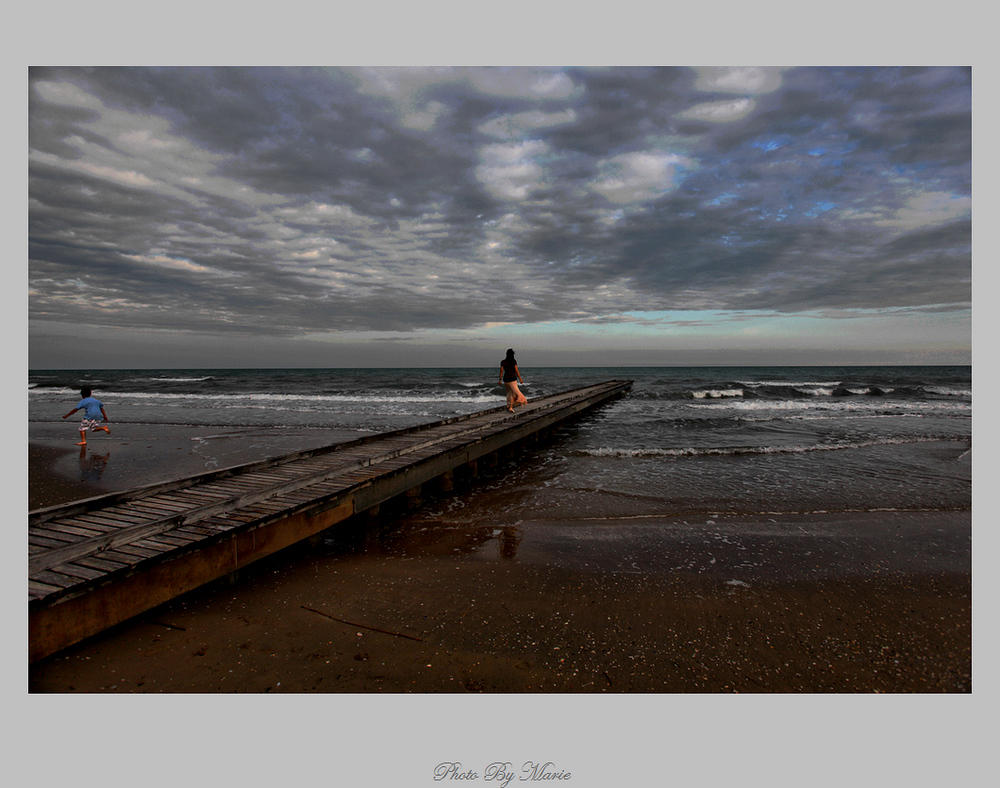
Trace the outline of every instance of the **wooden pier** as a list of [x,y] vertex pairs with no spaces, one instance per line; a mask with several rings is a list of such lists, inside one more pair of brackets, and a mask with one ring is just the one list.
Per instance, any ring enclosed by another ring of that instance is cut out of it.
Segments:
[[532,400],[511,416],[505,406],[379,435],[29,512],[28,528],[29,660],[35,661],[277,551],[315,535],[355,515],[375,509],[384,502],[401,495],[418,495],[421,486],[436,480],[447,489],[457,468],[475,471],[476,463],[511,445],[525,441],[578,414],[628,392],[632,382],[614,380]]

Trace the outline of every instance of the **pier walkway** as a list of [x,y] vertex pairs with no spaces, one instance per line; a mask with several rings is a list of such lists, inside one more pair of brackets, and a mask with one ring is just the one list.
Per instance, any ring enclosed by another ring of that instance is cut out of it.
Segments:
[[571,417],[628,392],[632,382],[613,380],[532,400],[512,415],[503,407],[167,482],[28,512],[29,659],[33,662],[164,602],[302,540],[401,495],[418,496],[421,486],[433,481],[448,489],[455,470],[463,467],[475,472],[477,462],[513,445],[535,437]]

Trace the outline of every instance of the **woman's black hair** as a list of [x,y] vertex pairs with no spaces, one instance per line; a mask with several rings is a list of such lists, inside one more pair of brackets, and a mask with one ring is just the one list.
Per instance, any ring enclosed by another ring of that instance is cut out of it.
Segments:
[[514,350],[510,348],[508,348],[506,352],[506,359],[513,359],[514,357]]

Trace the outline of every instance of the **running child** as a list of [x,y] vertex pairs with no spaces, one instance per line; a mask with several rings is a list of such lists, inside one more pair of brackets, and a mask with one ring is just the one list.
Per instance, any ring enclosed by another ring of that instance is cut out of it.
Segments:
[[84,387],[80,390],[82,398],[75,408],[61,418],[65,419],[81,409],[85,411],[79,427],[80,440],[76,445],[84,447],[87,443],[87,430],[100,431],[110,434],[110,427],[99,423],[98,419],[102,417],[104,422],[109,421],[102,402],[92,396],[92,388]]

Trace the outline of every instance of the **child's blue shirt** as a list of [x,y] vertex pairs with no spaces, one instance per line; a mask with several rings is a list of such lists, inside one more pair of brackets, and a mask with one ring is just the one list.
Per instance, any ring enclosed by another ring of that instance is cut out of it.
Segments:
[[103,418],[101,411],[102,405],[101,401],[91,396],[83,399],[76,405],[77,409],[85,409],[85,418],[98,420]]

